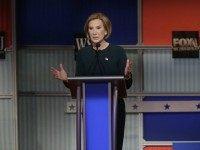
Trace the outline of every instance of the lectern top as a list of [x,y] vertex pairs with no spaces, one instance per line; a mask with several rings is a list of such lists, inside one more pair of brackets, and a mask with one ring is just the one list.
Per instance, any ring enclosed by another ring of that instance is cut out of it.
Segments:
[[72,97],[72,98],[76,98],[76,90],[78,86],[82,87],[82,83],[101,83],[110,82],[112,87],[117,86],[118,92],[118,96],[121,98],[123,98],[127,96],[126,93],[126,87],[125,83],[124,76],[79,76],[75,77],[69,77],[68,80],[69,85]]
[[71,81],[75,81],[73,80],[80,81],[85,81],[83,82],[88,81],[105,81],[120,80],[124,80],[124,76],[79,76],[75,77],[69,77],[68,80]]

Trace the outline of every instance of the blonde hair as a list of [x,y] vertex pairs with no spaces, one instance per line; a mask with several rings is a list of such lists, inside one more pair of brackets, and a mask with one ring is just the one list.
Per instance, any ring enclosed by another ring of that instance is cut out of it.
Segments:
[[97,19],[100,19],[102,22],[104,27],[107,32],[106,36],[103,38],[107,39],[111,34],[112,30],[112,26],[111,22],[107,16],[105,14],[101,13],[92,13],[88,18],[85,23],[84,27],[84,31],[88,38],[89,36],[88,32],[89,26],[90,21]]

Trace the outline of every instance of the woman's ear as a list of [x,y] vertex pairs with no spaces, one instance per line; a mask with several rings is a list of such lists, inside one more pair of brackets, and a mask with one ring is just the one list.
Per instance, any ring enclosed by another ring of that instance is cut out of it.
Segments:
[[90,39],[89,34],[86,35],[87,39]]

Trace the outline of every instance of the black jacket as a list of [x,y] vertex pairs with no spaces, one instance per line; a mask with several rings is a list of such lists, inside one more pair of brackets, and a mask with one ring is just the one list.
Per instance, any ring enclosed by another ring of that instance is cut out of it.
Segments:
[[[76,71],[75,75],[78,76],[105,76],[122,75],[123,77],[127,58],[125,51],[122,47],[119,46],[109,45],[106,49],[97,51],[92,48],[92,46],[89,46],[85,47],[78,51],[78,53],[76,59]],[[132,84],[132,75],[131,78],[125,80],[126,82],[126,87],[129,88]],[[68,87],[67,83],[65,81],[64,84]]]

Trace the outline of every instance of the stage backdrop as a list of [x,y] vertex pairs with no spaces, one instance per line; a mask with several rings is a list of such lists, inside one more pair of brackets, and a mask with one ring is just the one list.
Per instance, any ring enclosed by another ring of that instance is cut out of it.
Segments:
[[84,0],[77,0],[71,1],[61,0],[57,1],[53,0],[19,0],[17,4],[18,12],[18,43],[22,45],[74,45],[73,38],[75,34],[83,32],[84,23],[88,16],[93,12],[102,12],[106,14],[111,20],[113,27],[113,31],[112,35],[109,39],[110,42],[114,44],[124,44],[132,45],[137,43],[137,7],[137,0],[126,0],[128,1],[112,0],[109,1],[105,0],[98,1]]

